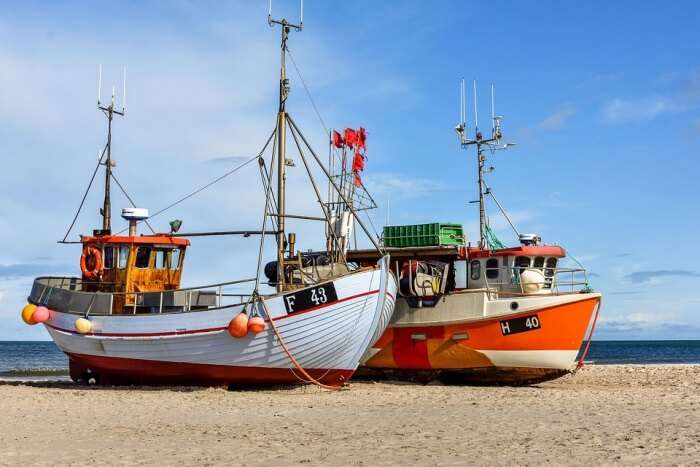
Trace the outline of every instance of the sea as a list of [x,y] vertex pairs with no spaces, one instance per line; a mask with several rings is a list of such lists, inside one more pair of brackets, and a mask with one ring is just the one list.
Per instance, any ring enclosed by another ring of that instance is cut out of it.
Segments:
[[[592,364],[700,364],[700,340],[625,341],[599,341],[593,340],[585,362]],[[20,377],[41,378],[57,377],[62,379],[68,376],[68,360],[65,354],[61,352],[53,342],[47,341],[0,341],[0,378],[16,378]]]

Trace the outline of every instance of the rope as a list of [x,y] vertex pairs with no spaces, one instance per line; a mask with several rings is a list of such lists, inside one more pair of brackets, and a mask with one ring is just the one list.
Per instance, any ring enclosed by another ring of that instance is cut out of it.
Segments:
[[107,148],[107,146],[105,145],[91,178],[87,188],[83,196],[78,209],[61,243],[65,242],[70,232],[74,226],[81,211],[87,196],[90,190],[100,166],[102,163],[102,158],[103,158]]
[[290,360],[296,368],[307,380],[309,382],[325,389],[334,391],[338,391],[342,388],[327,385],[313,378],[299,363],[291,353],[281,336],[268,309],[266,302],[262,299],[260,299],[260,303],[261,303],[269,320],[271,326],[281,346]]

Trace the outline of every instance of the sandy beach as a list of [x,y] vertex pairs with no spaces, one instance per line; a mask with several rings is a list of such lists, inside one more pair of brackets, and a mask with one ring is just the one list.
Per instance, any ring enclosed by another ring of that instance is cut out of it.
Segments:
[[572,376],[531,387],[476,387],[410,384],[387,382],[354,382],[344,391],[331,393],[312,387],[233,391],[217,388],[85,388],[66,383],[0,383],[0,465],[131,465],[135,464],[190,465],[386,464],[502,464],[700,464],[700,366],[590,366]]

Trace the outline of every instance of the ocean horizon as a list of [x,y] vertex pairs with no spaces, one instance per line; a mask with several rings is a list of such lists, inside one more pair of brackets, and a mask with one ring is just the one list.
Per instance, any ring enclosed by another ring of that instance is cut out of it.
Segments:
[[[586,360],[588,364],[608,365],[621,364],[700,364],[700,340],[592,340]],[[66,376],[68,372],[68,357],[51,341],[0,341],[0,377],[43,376]],[[585,342],[581,350],[585,348]]]

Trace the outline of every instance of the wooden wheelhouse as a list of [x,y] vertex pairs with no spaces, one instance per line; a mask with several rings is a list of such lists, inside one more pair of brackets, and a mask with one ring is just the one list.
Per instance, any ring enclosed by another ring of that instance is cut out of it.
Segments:
[[85,291],[116,293],[115,298],[120,297],[114,305],[114,312],[119,313],[127,306],[134,306],[138,293],[174,290],[180,287],[186,249],[190,244],[189,240],[164,234],[131,236],[113,235],[84,236],[80,239],[83,246],[83,258],[81,262],[82,276]]

